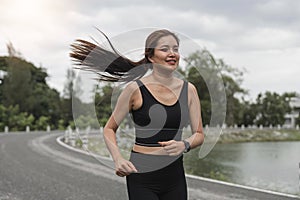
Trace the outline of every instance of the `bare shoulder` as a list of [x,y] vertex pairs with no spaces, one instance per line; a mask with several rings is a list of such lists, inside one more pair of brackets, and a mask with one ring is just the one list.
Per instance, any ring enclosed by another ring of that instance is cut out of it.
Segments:
[[128,92],[134,92],[138,87],[138,83],[137,85],[136,81],[132,81],[128,83],[124,89],[124,92],[126,90]]
[[141,94],[139,88],[139,86],[136,81],[131,81],[133,82],[128,83],[124,90],[124,91],[128,97],[129,103],[129,110],[133,110],[137,109],[141,106],[142,102]]
[[188,83],[188,101],[190,105],[194,100],[199,100],[199,98],[198,94],[197,89],[194,84],[193,84],[189,82]]
[[125,87],[123,91],[123,94],[132,100],[133,100],[137,97],[139,96],[139,91],[138,89],[139,87],[136,81],[132,81],[128,83]]
[[188,93],[191,94],[193,93],[194,96],[194,93],[197,94],[197,87],[196,89],[195,85],[190,82],[188,82]]
[[127,83],[122,92],[122,94],[128,96],[132,96],[132,94],[136,92],[139,86],[138,85],[136,82],[137,81],[132,81],[128,83]]

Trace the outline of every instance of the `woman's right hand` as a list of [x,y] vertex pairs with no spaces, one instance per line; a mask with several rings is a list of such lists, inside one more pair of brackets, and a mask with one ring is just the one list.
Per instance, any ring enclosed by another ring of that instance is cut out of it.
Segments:
[[125,159],[122,157],[118,158],[115,162],[115,171],[117,172],[115,172],[117,176],[123,177],[131,174],[132,173],[136,173],[137,171],[137,170],[133,164],[129,161]]

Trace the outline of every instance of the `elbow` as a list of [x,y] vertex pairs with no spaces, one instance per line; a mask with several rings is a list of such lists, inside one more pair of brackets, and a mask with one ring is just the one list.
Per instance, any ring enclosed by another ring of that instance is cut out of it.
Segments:
[[104,137],[108,137],[113,134],[114,136],[115,132],[116,134],[117,128],[114,128],[110,126],[109,126],[106,124],[103,129],[103,133]]
[[104,137],[110,135],[113,130],[109,127],[105,126],[104,125],[103,132]]
[[203,132],[196,132],[197,144],[197,146],[199,146],[203,144],[204,142],[204,137],[205,137]]

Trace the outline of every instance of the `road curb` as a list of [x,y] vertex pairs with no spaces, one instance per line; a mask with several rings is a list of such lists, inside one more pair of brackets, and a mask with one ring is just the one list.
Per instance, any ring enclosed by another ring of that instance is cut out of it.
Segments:
[[56,138],[57,143],[64,147],[76,152],[90,156],[96,157],[101,159],[109,161],[114,161],[110,158],[109,158],[102,156],[98,155],[88,151],[88,150],[85,151],[71,146],[63,142],[62,143],[62,138],[64,138],[64,136],[60,136]]

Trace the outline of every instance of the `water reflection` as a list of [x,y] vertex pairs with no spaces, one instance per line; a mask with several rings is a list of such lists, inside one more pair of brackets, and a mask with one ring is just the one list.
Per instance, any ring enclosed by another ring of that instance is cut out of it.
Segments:
[[227,164],[227,162],[226,158],[229,159],[234,156],[232,156],[224,157],[224,152],[221,151],[218,147],[216,145],[212,152],[209,153],[205,158],[201,159],[198,156],[198,151],[196,150],[191,151],[191,153],[184,157],[185,161],[185,168],[187,173],[193,174],[195,175],[207,177],[220,180],[231,182],[233,177],[231,172],[236,170],[231,166]]
[[185,158],[186,172],[192,174],[217,179],[240,184],[292,194],[300,194],[299,189],[299,173],[300,151],[300,142],[261,142],[259,143],[248,143],[226,144],[217,144],[211,152],[203,159],[198,159],[198,151],[196,150],[191,151],[190,154],[186,154]]

